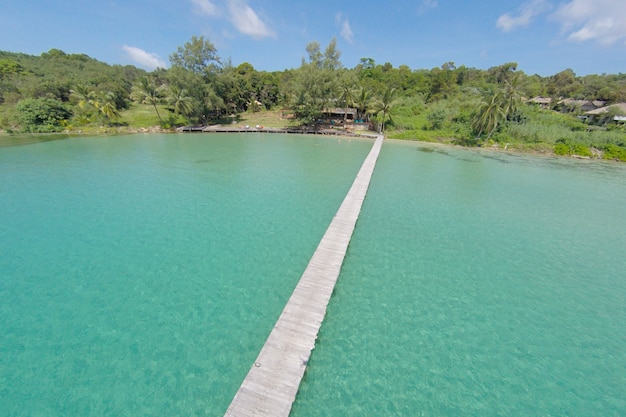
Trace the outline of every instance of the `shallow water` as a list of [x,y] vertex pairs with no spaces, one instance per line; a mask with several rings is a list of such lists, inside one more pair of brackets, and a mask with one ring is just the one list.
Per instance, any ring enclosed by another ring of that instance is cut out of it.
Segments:
[[[71,139],[0,149],[0,416],[86,416],[223,415],[352,182],[373,141],[321,137],[248,134],[147,135]],[[626,260],[626,214],[626,168],[622,165],[432,147],[414,143],[386,141],[340,277],[292,414],[296,416],[337,415],[481,416],[512,415],[622,416],[626,414]]]
[[293,289],[371,147],[371,141],[302,136],[187,134],[72,139],[0,149],[0,329],[0,416],[92,416],[223,415]]
[[344,266],[291,415],[296,416],[378,415],[428,416],[498,416],[531,415],[556,416],[626,416],[626,228],[626,170],[623,165],[597,163],[431,147],[410,143],[385,143]]

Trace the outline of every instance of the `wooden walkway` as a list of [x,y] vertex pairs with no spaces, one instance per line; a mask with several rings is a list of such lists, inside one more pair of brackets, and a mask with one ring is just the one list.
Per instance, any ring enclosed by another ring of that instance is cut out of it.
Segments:
[[290,411],[321,325],[359,215],[382,144],[383,136],[379,135],[376,140],[369,154],[365,160],[352,186],[318,246],[301,278],[257,358],[236,394],[225,415],[231,417],[269,416],[274,417],[287,417]]
[[325,135],[346,136],[372,138],[376,138],[378,136],[367,133],[361,133],[361,131],[356,131],[340,129],[319,129],[302,127],[298,128],[281,128],[259,127],[242,127],[220,126],[185,126],[177,129],[177,131],[184,133],[266,133],[289,134],[316,134]]

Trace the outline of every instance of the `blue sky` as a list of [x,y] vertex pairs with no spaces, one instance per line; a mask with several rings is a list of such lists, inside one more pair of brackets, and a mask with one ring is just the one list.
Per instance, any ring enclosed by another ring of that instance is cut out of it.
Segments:
[[388,62],[397,67],[403,64],[413,69],[430,69],[446,62],[484,69],[515,60],[524,73],[548,76],[571,67],[578,75],[626,72],[626,0],[390,0],[386,1],[352,0],[285,1],[278,0],[6,0],[0,6],[0,50],[38,55],[55,47],[69,53],[82,53],[111,64],[132,64],[149,70],[159,66],[169,67],[169,55],[194,36],[204,36],[216,46],[219,57],[230,58],[234,66],[247,61],[259,70],[272,71],[298,67],[306,53],[306,43],[317,40],[323,48],[335,37],[343,65],[352,69],[364,57],[373,58],[378,65]]

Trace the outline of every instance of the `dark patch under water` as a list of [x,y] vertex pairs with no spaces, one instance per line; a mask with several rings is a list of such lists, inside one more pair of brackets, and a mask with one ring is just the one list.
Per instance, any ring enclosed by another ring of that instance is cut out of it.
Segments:
[[0,135],[0,147],[13,146],[27,145],[45,142],[60,140],[70,138],[71,136],[67,134],[61,133],[39,134],[24,134],[19,134]]

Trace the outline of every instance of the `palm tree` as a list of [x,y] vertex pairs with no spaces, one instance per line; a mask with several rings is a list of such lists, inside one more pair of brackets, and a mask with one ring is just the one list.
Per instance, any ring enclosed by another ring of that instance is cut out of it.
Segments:
[[93,91],[89,89],[84,85],[77,85],[75,88],[70,90],[71,96],[77,100],[79,108],[83,109],[88,108],[87,112],[92,113],[88,110],[94,110],[103,115],[105,119],[109,120],[113,118],[119,117],[119,112],[117,108],[116,100],[117,98],[114,92],[109,91],[105,93]]
[[78,102],[78,105],[81,109],[85,107],[85,105],[91,104],[91,99],[92,101],[94,95],[93,91],[88,89],[86,85],[80,84],[76,85],[74,89],[70,89],[70,96],[75,98]]
[[372,102],[372,98],[370,92],[364,87],[362,87],[355,98],[354,102],[357,109],[357,119],[364,120],[370,107]]
[[493,95],[488,101],[482,103],[476,116],[472,122],[472,127],[477,134],[479,138],[483,133],[487,133],[486,139],[489,139],[502,122],[506,120],[506,114],[503,106],[502,93],[498,92]]
[[218,119],[221,115],[221,111],[225,109],[226,107],[225,103],[222,97],[219,96],[212,87],[207,87],[204,96],[204,105],[209,111],[213,111]]
[[131,98],[143,104],[149,104],[153,106],[161,124],[163,121],[158,110],[157,105],[163,102],[163,93],[164,87],[163,85],[157,86],[153,80],[147,76],[139,79],[139,84],[134,86],[131,93]]
[[346,122],[349,105],[351,105],[354,101],[354,90],[353,90],[355,82],[354,78],[352,77],[350,73],[343,77],[342,78],[340,86],[340,95],[339,99],[344,105],[345,110],[344,113],[344,123]]
[[521,102],[521,95],[518,88],[520,80],[519,74],[515,73],[511,78],[505,82],[505,86],[502,92],[500,99],[502,101],[502,105],[503,111],[505,115],[506,120],[511,120],[515,117],[518,112],[519,106]]
[[393,113],[395,106],[395,97],[397,89],[392,87],[388,87],[384,93],[381,99],[378,103],[375,110],[380,126],[379,130],[381,134],[384,132],[385,123],[388,119],[393,122],[391,115]]
[[116,96],[114,92],[109,91],[106,94],[99,96],[99,101],[98,106],[96,106],[99,110],[108,120],[119,117],[119,112],[116,105]]
[[172,106],[176,115],[181,114],[187,117],[193,112],[193,107],[192,98],[187,95],[187,90],[179,87],[175,85],[170,85],[167,98],[168,104]]

